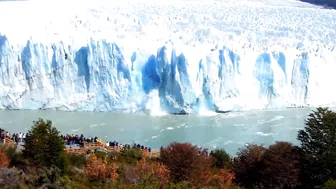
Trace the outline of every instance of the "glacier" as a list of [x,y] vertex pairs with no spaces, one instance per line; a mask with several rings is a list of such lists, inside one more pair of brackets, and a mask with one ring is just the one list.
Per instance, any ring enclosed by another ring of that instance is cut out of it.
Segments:
[[[127,0],[115,5],[103,0],[94,3],[89,1],[51,1],[45,2],[36,0],[25,2],[0,2],[0,109],[52,109],[68,111],[110,111],[159,113],[164,112],[177,114],[202,113],[206,111],[220,112],[327,105],[336,102],[336,91],[333,86],[336,76],[336,11],[298,2],[290,3],[267,4],[266,1],[198,1],[176,0],[172,2],[158,1],[136,1]],[[20,12],[21,16],[15,16],[14,8]],[[44,10],[37,10],[36,6],[42,6]]]

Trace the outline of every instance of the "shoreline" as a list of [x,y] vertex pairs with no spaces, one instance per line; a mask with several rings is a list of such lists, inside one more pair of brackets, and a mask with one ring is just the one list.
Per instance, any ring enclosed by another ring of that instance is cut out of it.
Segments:
[[[135,112],[131,111],[97,111],[75,110],[60,110],[55,108],[37,109],[18,109],[12,108],[14,109],[0,109],[0,111],[11,111],[15,112],[16,111],[53,111],[57,112],[78,113],[108,113],[121,114],[144,115],[152,117],[173,116],[203,116],[208,117],[208,115],[203,115],[196,113],[180,112],[174,113],[164,112],[164,114],[159,116],[151,115],[152,114],[145,112],[147,111],[139,111]],[[332,107],[336,107],[336,103],[332,103],[328,105],[330,106],[323,104],[319,106],[314,106],[308,105],[302,106],[288,106],[280,108],[263,108],[259,109],[251,108],[253,109],[225,110],[218,110],[220,109],[209,110],[209,111],[214,113],[213,117],[214,116],[225,114],[234,113],[251,112],[251,111],[255,112],[256,111],[260,112],[269,111],[280,111],[296,109],[300,110],[303,109],[314,109],[321,106],[323,107],[325,106]]]

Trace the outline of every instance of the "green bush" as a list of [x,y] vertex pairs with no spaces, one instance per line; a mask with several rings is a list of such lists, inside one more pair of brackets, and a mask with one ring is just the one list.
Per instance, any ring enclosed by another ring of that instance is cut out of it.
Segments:
[[84,156],[86,155],[78,154],[70,153],[66,155],[69,157],[67,157],[69,161],[69,163],[71,166],[82,167],[86,165],[87,161],[86,157]]
[[180,182],[178,183],[169,183],[167,189],[188,189],[192,188],[192,184],[188,182]]
[[94,153],[98,159],[102,159],[103,160],[107,158],[107,153],[105,152],[99,151],[98,151],[94,152]]
[[24,158],[23,154],[21,153],[23,152],[16,152],[16,147],[10,147],[6,149],[6,153],[10,160],[10,164],[9,167],[15,167],[22,168],[22,169],[27,165],[29,164],[28,160]]
[[140,149],[136,149],[130,148],[132,149],[124,149],[120,151],[120,155],[117,157],[119,158],[118,161],[122,163],[130,164],[131,165],[135,165],[138,161],[142,159],[143,155],[141,150]]
[[108,153],[107,159],[108,163],[114,162],[118,162],[120,158],[120,153],[118,152],[113,151],[113,152]]
[[66,188],[67,183],[65,181],[61,176],[61,170],[55,166],[50,166],[52,167],[40,167],[42,168],[36,167],[29,167],[23,179],[25,184],[31,188],[42,188],[57,189],[61,189]]
[[231,158],[228,154],[224,149],[217,149],[210,154],[213,160],[213,167],[224,169],[232,169],[232,162]]
[[327,182],[323,184],[322,189],[336,189],[336,180],[331,180],[327,181]]
[[135,186],[135,189],[145,189],[143,188],[150,189],[155,189],[160,188],[161,184],[160,181],[155,179],[148,174],[143,174]]
[[60,169],[62,174],[65,174],[68,170],[68,162],[65,150],[65,146],[63,140],[60,136],[59,132],[56,128],[52,126],[52,122],[48,120],[49,121],[45,121],[41,119],[37,121],[33,121],[34,124],[27,134],[25,143],[23,151],[23,156],[31,163],[35,165],[42,166],[50,167],[54,165]]

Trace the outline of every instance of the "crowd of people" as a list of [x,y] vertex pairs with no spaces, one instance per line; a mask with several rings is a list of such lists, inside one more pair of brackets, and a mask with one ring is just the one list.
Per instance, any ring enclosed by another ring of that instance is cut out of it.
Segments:
[[147,152],[151,152],[151,148],[150,147],[146,147],[142,145],[134,143],[132,146],[128,144],[123,145],[117,141],[115,141],[103,142],[101,138],[95,137],[90,137],[86,138],[83,134],[79,135],[75,134],[67,134],[65,135],[61,135],[66,145],[72,146],[73,145],[77,145],[81,147],[84,147],[85,144],[92,144],[96,143],[101,144],[106,147],[121,148],[126,148],[130,149],[131,148],[135,148],[143,150]]
[[[125,148],[129,148],[127,149],[134,148],[143,150],[147,152],[151,152],[153,150],[149,147],[146,147],[142,145],[134,143],[132,146],[128,144],[123,145],[117,141],[115,141],[103,142],[101,138],[95,137],[88,137],[86,138],[83,134],[79,135],[75,134],[68,134],[64,135],[61,135],[62,138],[65,144],[66,145],[72,147],[70,146],[75,146],[84,147],[85,144],[100,144],[104,146],[104,147],[121,148],[119,149]],[[27,135],[29,134],[27,133],[22,133],[24,132],[10,134],[11,133],[1,128],[0,129],[0,139],[3,140],[6,138],[8,138],[18,144],[21,142],[24,143]]]
[[6,138],[6,137],[12,140],[17,143],[22,142],[24,142],[26,138],[27,134],[28,133],[21,133],[23,132],[10,134],[8,131],[3,130],[5,129],[0,128],[0,139],[2,139],[2,140]]
[[[125,144],[124,145],[116,141],[103,142],[101,138],[97,137],[85,137],[82,133],[81,135],[73,134],[68,134],[64,135],[61,135],[62,140],[63,138],[64,143],[67,147],[71,149],[75,146],[82,148],[86,145],[98,144],[103,147],[107,148],[122,149],[126,148],[127,149],[133,148],[134,149],[139,149],[149,153],[152,152],[152,149],[143,145],[138,144],[134,143],[133,145]],[[24,143],[27,135],[29,134],[21,132],[19,133],[14,133],[12,134],[7,131],[3,130],[5,129],[0,128],[0,139],[3,140],[6,138],[8,138],[18,144],[21,143],[19,142]],[[212,151],[210,153],[206,155],[210,155],[214,152]],[[201,151],[198,153],[202,153]]]

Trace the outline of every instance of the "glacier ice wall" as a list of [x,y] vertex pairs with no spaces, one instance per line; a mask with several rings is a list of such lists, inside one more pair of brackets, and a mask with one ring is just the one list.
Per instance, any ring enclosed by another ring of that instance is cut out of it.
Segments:
[[334,48],[319,47],[314,49],[305,48],[299,45],[295,48],[272,49],[260,50],[248,47],[234,50],[223,45],[204,51],[194,48],[178,47],[171,43],[164,44],[155,52],[145,52],[139,51],[128,53],[117,44],[102,40],[97,41],[93,40],[89,41],[87,45],[80,48],[75,48],[62,42],[51,44],[36,43],[29,39],[25,46],[11,44],[9,39],[5,36],[0,36],[0,109],[51,109],[75,111],[123,111],[127,112],[148,111],[152,110],[173,113],[197,113],[204,109],[221,112],[254,109],[312,106],[334,103],[336,94],[333,83],[336,79],[336,52]]

